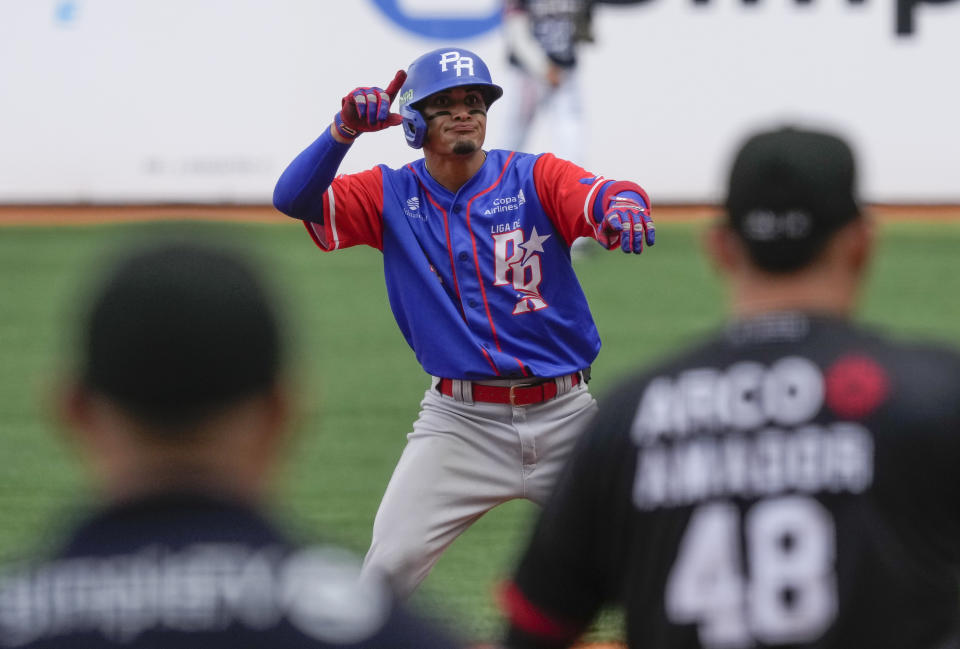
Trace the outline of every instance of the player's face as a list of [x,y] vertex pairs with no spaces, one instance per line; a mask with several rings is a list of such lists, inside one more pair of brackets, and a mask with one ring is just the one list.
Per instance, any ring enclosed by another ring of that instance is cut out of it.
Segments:
[[436,153],[467,155],[480,149],[485,139],[486,115],[486,105],[483,95],[479,90],[468,87],[461,87],[439,92],[427,98],[421,110],[428,123],[428,129],[424,147]]

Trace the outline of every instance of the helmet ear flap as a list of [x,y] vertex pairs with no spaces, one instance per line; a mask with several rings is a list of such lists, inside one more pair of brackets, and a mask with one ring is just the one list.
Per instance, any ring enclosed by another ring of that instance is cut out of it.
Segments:
[[405,138],[409,146],[416,149],[422,148],[427,129],[427,123],[420,111],[409,106],[405,105],[400,109],[400,113],[403,119],[402,126]]

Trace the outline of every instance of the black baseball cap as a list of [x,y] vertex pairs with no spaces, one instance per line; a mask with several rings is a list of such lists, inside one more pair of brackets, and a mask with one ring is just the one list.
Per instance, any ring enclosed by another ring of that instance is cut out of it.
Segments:
[[193,421],[245,397],[269,388],[276,382],[281,366],[281,338],[277,312],[266,289],[250,264],[237,253],[198,243],[164,242],[137,249],[110,266],[95,292],[80,335],[80,378],[86,385],[110,398],[133,415],[153,424],[179,426]]
[[788,127],[754,134],[739,149],[731,168],[726,208],[731,226],[745,242],[753,261],[760,267],[771,272],[789,272],[807,265],[820,251],[833,232],[861,214],[855,194],[855,163],[852,149],[841,137],[828,133]]

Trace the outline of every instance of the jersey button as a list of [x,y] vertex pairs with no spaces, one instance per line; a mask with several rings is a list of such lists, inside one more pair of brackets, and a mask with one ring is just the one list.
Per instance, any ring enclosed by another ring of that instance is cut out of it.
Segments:
[[461,261],[466,261],[468,258],[468,254],[465,252],[460,252],[458,256]]
[[472,308],[476,308],[478,304],[476,300],[472,298],[468,300],[468,305]]
[[452,210],[454,214],[459,214],[461,211],[461,207],[460,205],[457,205],[453,206]]

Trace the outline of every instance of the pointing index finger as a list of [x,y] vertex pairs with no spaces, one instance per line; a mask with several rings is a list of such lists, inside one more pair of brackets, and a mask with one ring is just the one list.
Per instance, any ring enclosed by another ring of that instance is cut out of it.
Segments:
[[391,102],[393,101],[406,80],[407,76],[406,72],[403,70],[398,70],[394,78],[387,87],[385,91],[389,97]]

